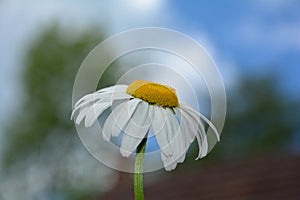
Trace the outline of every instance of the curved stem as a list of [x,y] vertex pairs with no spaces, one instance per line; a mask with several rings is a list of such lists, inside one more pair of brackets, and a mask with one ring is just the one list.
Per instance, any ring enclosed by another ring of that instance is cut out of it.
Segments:
[[137,148],[136,153],[137,153],[136,155],[134,171],[134,192],[135,200],[144,200],[143,185],[143,171],[144,159],[144,155],[146,147],[146,144],[147,138],[144,138]]

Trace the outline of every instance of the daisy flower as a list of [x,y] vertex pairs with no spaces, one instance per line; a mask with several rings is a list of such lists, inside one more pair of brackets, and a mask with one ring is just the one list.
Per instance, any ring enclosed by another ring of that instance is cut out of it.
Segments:
[[[125,157],[130,156],[137,148],[144,138],[147,138],[149,130],[151,130],[160,148],[162,162],[167,171],[175,169],[177,163],[181,163],[185,160],[185,155],[190,145],[196,137],[199,148],[199,153],[197,159],[201,158],[207,155],[208,151],[208,144],[204,122],[205,122],[211,127],[219,142],[219,134],[217,130],[210,120],[200,113],[186,104],[179,102],[175,91],[173,88],[160,84],[152,82],[140,80],[136,80],[128,86],[126,85],[117,85],[101,89],[93,93],[86,95],[77,101],[74,107],[71,118],[79,125],[83,120],[85,126],[89,127],[93,125],[105,110],[111,108],[111,112],[106,119],[102,128],[102,133],[104,140],[110,141],[111,137],[118,137],[123,131],[123,135],[120,148],[120,153]],[[78,113],[76,117],[73,116]]]

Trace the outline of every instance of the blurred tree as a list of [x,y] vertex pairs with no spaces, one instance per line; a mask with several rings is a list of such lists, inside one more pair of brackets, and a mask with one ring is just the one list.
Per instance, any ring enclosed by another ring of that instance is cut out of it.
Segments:
[[[243,76],[235,91],[231,91],[227,97],[227,113],[225,125],[222,133],[221,140],[212,151],[207,158],[205,162],[198,162],[205,164],[210,164],[210,161],[215,162],[219,162],[223,160],[234,159],[240,159],[272,153],[290,152],[294,149],[293,144],[299,129],[299,120],[296,116],[297,110],[299,111],[300,106],[298,101],[293,101],[280,91],[278,82],[275,74],[252,77]],[[188,154],[188,160],[192,160],[196,157],[198,150],[197,145],[193,144],[190,154]]]
[[[99,163],[92,159],[83,148],[80,142],[73,124],[70,119],[71,107],[71,97],[73,84],[76,73],[81,63],[90,50],[102,40],[103,34],[98,30],[91,29],[80,33],[76,33],[69,30],[60,30],[57,25],[53,25],[42,33],[35,41],[29,50],[24,70],[23,83],[23,92],[25,95],[25,99],[17,114],[12,117],[12,123],[7,129],[6,140],[6,144],[2,162],[5,173],[4,180],[6,179],[8,185],[4,185],[6,188],[19,186],[12,191],[13,194],[6,193],[7,199],[19,199],[20,195],[23,199],[53,199],[57,198],[68,199],[91,199],[95,194],[109,186],[109,181],[102,185],[98,183],[104,176],[108,176],[112,172],[106,168],[99,170]],[[85,179],[81,178],[86,175]],[[92,175],[93,179],[88,174]]]
[[275,74],[272,75],[260,77],[250,77],[244,79],[235,94],[235,95],[230,98],[228,104],[228,114],[226,124],[224,131],[224,135],[221,147],[222,154],[232,157],[245,157],[260,154],[266,154],[270,152],[278,152],[283,150],[287,151],[295,133],[295,122],[290,120],[290,111],[289,106],[292,102],[281,94]]

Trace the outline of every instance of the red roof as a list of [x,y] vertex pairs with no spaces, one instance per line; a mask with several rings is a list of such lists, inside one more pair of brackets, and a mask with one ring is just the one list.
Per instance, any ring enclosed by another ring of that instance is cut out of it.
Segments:
[[[166,177],[161,178],[154,182],[145,186],[145,200],[156,199],[171,199],[175,200],[183,199],[187,200],[194,199],[209,200],[213,199],[248,200],[270,199],[275,200],[300,199],[300,155],[281,155],[248,160],[249,161],[240,161],[224,163],[219,165],[202,167],[197,169],[193,168],[189,170],[183,168],[177,172],[172,172]],[[119,184],[110,192],[104,195],[101,199],[133,199],[133,189],[132,174],[122,173]]]

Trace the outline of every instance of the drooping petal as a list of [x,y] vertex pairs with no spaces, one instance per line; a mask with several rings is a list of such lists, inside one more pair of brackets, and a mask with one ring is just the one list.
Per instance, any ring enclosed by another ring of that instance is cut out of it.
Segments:
[[112,93],[121,92],[125,92],[128,86],[129,85],[115,85],[113,86],[108,87],[104,88],[103,88],[95,92],[101,93],[104,92],[114,92]]
[[[115,119],[116,125],[119,129],[123,131],[128,122],[132,119],[133,115],[136,111],[140,103],[141,105],[142,101],[143,100],[137,99],[133,99],[129,101],[126,102],[128,102],[122,109],[122,110],[117,111],[113,110],[112,113],[113,114]],[[113,137],[117,137],[119,134],[115,132],[113,132],[112,135]]]
[[154,135],[162,153],[166,155],[164,156],[171,156],[173,152],[173,151],[170,145],[168,145],[170,142],[167,136],[167,128],[168,128],[166,124],[167,122],[167,114],[164,108],[163,108],[156,106],[150,106],[149,111],[149,115],[151,119],[152,123],[152,129],[153,135]]
[[85,126],[88,127],[92,126],[93,124],[97,119],[107,108],[111,106],[113,101],[118,100],[125,99],[129,99],[131,95],[120,93],[119,94],[115,94],[109,97],[109,99],[106,99],[104,98],[99,101],[94,103],[89,110],[85,118]]
[[207,137],[206,133],[205,128],[201,120],[199,122],[200,129],[197,135],[200,137],[201,142],[202,146],[201,151],[199,149],[199,153],[197,158],[195,159],[198,160],[200,158],[202,158],[206,156],[208,152],[208,144]]
[[[121,130],[116,126],[115,121],[115,120],[112,114],[110,112],[110,114],[105,121],[102,131],[102,135],[104,140],[109,142],[113,132],[119,132],[120,134]],[[122,106],[123,105],[122,103],[118,106]]]
[[204,115],[199,112],[198,112],[189,106],[185,104],[181,104],[181,108],[187,111],[189,111],[196,114],[197,115],[207,123],[211,128],[215,134],[217,138],[218,141],[220,141],[220,136],[216,128],[211,121],[207,119]]
[[[89,99],[81,102],[82,103],[77,104],[78,102],[76,103],[71,115],[71,119],[72,119],[74,115],[79,109],[83,109],[85,107],[94,107],[95,104],[99,104],[107,102],[109,102],[111,105],[113,101],[117,100],[128,99],[132,98],[132,96],[124,92],[110,93],[106,93],[102,92],[104,93],[97,93],[89,94]],[[91,111],[94,109],[92,108],[89,110]],[[101,113],[100,113],[97,116],[98,118]],[[106,105],[108,104],[104,104],[102,105]],[[92,124],[88,125],[91,126]]]
[[117,137],[118,137],[120,133],[128,122],[136,109],[138,105],[141,101],[140,99],[133,99],[121,103],[114,108],[111,109],[113,109],[112,111],[105,122],[103,128],[103,135],[104,139],[108,139],[108,140],[112,137],[110,136]]
[[202,158],[202,157],[206,156],[207,152],[206,143],[207,145],[207,139],[205,130],[203,125],[201,121],[199,116],[194,113],[183,109],[183,112],[185,112],[187,116],[187,117],[191,123],[197,124],[198,130],[196,134],[197,141],[198,143],[199,151],[198,155],[196,159]]
[[200,117],[211,127],[216,136],[218,141],[220,141],[220,136],[216,128],[212,122],[206,118],[203,114],[199,113]]
[[176,168],[177,164],[177,162],[174,162],[171,156],[167,156],[163,154],[161,154],[161,158],[165,169],[168,171],[170,171]]
[[165,108],[164,111],[167,117],[165,118],[167,119],[164,128],[161,130],[164,130],[167,137],[168,143],[165,148],[170,148],[172,152],[172,154],[171,155],[167,155],[162,152],[161,151],[161,156],[165,169],[169,171],[175,168],[177,164],[177,162],[181,162],[184,160],[186,149],[185,151],[182,147],[184,142],[182,139],[182,135],[181,131],[179,127],[179,124],[173,112],[170,108]]
[[99,101],[103,101],[102,102],[106,101],[110,101],[112,94],[108,93],[100,93],[102,94],[92,93],[94,94],[89,94],[89,98],[87,98],[87,99],[83,101],[78,104],[77,103],[79,102],[76,103],[72,114],[76,112],[76,109],[77,111],[79,107],[80,108],[90,105]]
[[184,161],[187,148],[185,144],[185,138],[181,132],[180,130],[179,130],[175,137],[173,142],[174,142],[173,149],[174,147],[174,154],[172,155],[172,159],[177,163],[182,163]]
[[[93,93],[91,94],[86,95],[76,102],[73,109],[71,116],[71,120],[73,118],[75,113],[81,109],[86,108],[84,107],[89,107],[92,103],[100,99],[95,97],[95,93]],[[90,97],[94,97],[92,102],[91,98],[92,100],[92,98]],[[86,98],[89,100],[84,100]],[[88,99],[87,97],[88,95]]]
[[208,145],[206,133],[204,127],[204,126],[201,121],[199,115],[196,114],[199,112],[192,112],[191,110],[187,109],[181,107],[182,112],[190,123],[191,124],[196,124],[198,128],[197,129],[196,137],[198,142],[199,151],[198,156],[196,159],[198,159],[206,156],[208,152]]
[[[87,104],[92,103],[94,102],[105,98],[107,101],[111,101],[113,99],[117,99],[117,98],[120,94],[124,99],[124,95],[129,98],[132,97],[126,93],[126,87],[128,86],[122,85],[117,85],[112,87],[102,89],[93,93],[85,95],[85,96],[78,100],[74,106],[74,110],[75,109],[79,107],[82,107]],[[115,96],[117,97],[112,97]]]
[[84,104],[93,102],[100,99],[105,95],[111,94],[109,93],[100,93],[94,92],[89,94],[88,94],[84,96],[75,103],[74,108],[78,107],[82,107],[83,106],[83,102]]
[[186,140],[186,145],[190,145],[193,142],[198,131],[198,124],[196,123],[191,123],[191,121],[187,115],[188,114],[184,113],[182,109],[178,108],[174,108],[174,110],[179,119],[180,123],[180,127],[183,134],[184,133]]
[[97,119],[104,111],[105,110],[111,106],[111,102],[98,102],[100,103],[96,103],[91,106],[88,111],[85,118],[85,126],[88,127],[92,126]]
[[169,145],[171,145],[173,149],[173,152],[172,156],[175,160],[179,158],[180,151],[179,147],[180,147],[179,141],[180,137],[180,131],[179,124],[175,116],[175,115],[171,109],[167,108],[166,107],[167,115],[168,120],[169,118],[169,123],[167,123],[168,128],[168,132],[167,133],[170,143]]
[[71,117],[70,116],[71,120],[73,119],[76,112],[79,111],[83,110],[85,108],[90,106],[90,103],[86,103],[88,104],[84,104],[83,106],[79,105],[81,106],[74,107],[73,112],[72,110]]
[[86,115],[89,109],[89,107],[85,107],[81,109],[80,108],[79,112],[78,116],[77,116],[75,121],[78,126],[80,123]]
[[124,133],[120,149],[121,154],[125,157],[128,157],[137,147],[147,134],[151,124],[150,122],[149,113],[149,104],[142,101],[141,102],[137,107],[137,108],[128,122],[124,129]]

